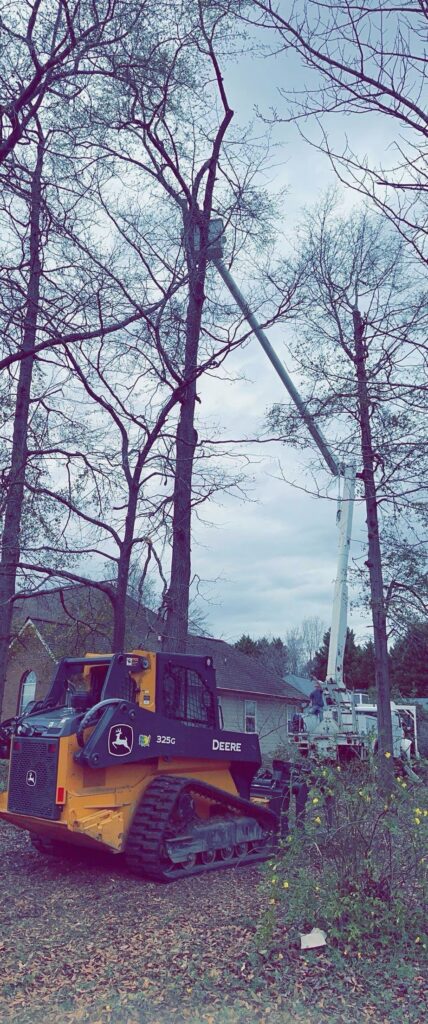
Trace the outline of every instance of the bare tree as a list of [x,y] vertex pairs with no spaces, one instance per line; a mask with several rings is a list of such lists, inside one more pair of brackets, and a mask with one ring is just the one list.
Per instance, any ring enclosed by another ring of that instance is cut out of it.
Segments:
[[296,627],[287,630],[285,639],[287,650],[287,671],[296,675],[301,675],[304,670],[304,657],[302,647],[302,641],[301,630]]
[[[296,0],[283,11],[282,5],[268,0],[252,0],[243,13],[276,37],[272,47],[277,56],[279,44],[285,55],[293,51],[299,56],[305,78],[303,86],[280,90],[288,109],[282,119],[296,122],[305,138],[327,155],[341,181],[369,198],[394,224],[423,260],[427,261],[427,151],[428,119],[424,95],[427,86],[426,45],[428,10],[425,0],[403,5],[400,0],[390,0],[387,6],[381,3],[362,4],[356,0]],[[332,142],[327,126],[329,117],[340,115],[374,115],[376,121],[391,123],[391,142],[385,162],[373,163],[365,153],[357,152],[352,143],[352,131],[347,130],[342,148]]]
[[383,532],[383,558],[386,589],[386,608],[390,635],[396,641],[400,641],[414,623],[427,621],[428,613],[428,566],[427,515],[426,502],[422,499],[413,509],[409,508],[406,517],[406,526],[405,531],[399,517],[392,517],[386,522]]
[[[47,523],[52,502],[49,484],[42,477],[60,444],[52,423],[63,415],[64,392],[72,372],[79,368],[71,349],[100,340],[103,352],[114,333],[126,330],[163,307],[168,298],[168,283],[164,280],[155,298],[151,280],[152,301],[143,306],[148,294],[147,282],[138,281],[138,299],[117,272],[120,258],[107,251],[104,260],[101,254],[99,209],[94,208],[95,192],[100,186],[99,175],[94,178],[92,154],[89,162],[79,158],[79,133],[49,127],[51,112],[45,112],[45,127],[36,116],[27,132],[25,145],[17,146],[2,171],[3,194],[1,212],[4,239],[0,270],[3,287],[0,303],[0,317],[2,325],[3,374],[9,374],[15,397],[9,409],[11,419],[4,421],[3,439],[2,550],[0,565],[0,605],[3,611],[0,644],[0,676],[4,677],[18,571],[30,572],[28,554],[30,541],[25,538],[25,497],[31,503],[32,515],[39,509],[39,547],[54,547]],[[92,475],[84,444],[79,451],[82,431],[73,423],[74,457],[70,453],[70,425],[75,417],[70,415],[62,437],[63,451],[80,466],[81,474]],[[51,551],[49,564],[44,568],[53,574],[61,553]],[[130,518],[135,493],[130,493]],[[69,551],[68,572],[73,556]],[[94,237],[89,233],[92,220]]]
[[[187,636],[190,571],[190,527],[193,508],[223,485],[222,474],[208,481],[195,475],[195,452],[202,450],[196,435],[197,380],[209,369],[219,364],[242,337],[217,293],[206,303],[209,225],[213,213],[223,212],[238,243],[254,234],[260,199],[254,180],[260,155],[244,161],[247,138],[238,130],[227,153],[224,142],[231,117],[216,49],[228,24],[217,3],[167,4],[162,16],[148,1],[123,10],[123,19],[87,67],[79,62],[77,80],[69,69],[65,77],[71,88],[66,116],[60,84],[41,94],[39,115],[33,109],[4,165],[4,185],[24,206],[22,246],[25,255],[17,277],[8,268],[6,296],[10,311],[0,368],[13,374],[19,366],[15,423],[21,422],[21,457],[12,442],[13,463],[19,467],[19,480],[6,490],[4,507],[8,524],[4,554],[4,667],[17,574],[23,591],[60,579],[92,585],[107,595],[114,609],[113,649],[123,647],[126,594],[132,566],[139,557],[143,581],[151,558],[164,576],[156,545],[161,547],[173,505],[171,581],[165,599],[165,644],[183,648]],[[32,265],[26,260],[27,228],[38,208],[28,183],[34,179],[36,129],[44,145],[39,194],[41,216],[34,266],[38,285],[37,301],[27,299]],[[37,539],[23,536],[24,496],[57,526],[55,537],[47,526]],[[32,311],[32,334],[21,344],[24,309]],[[112,568],[98,580],[100,558]],[[134,17],[135,11],[156,17],[156,23]],[[25,304],[15,301],[17,288],[25,291]],[[174,490],[160,493],[173,476]],[[203,438],[205,464],[210,445]],[[36,377],[44,386],[33,389]],[[104,90],[95,88],[101,76]]]
[[[0,638],[0,663],[3,667],[3,678],[0,683],[0,699],[3,694],[5,664],[9,642],[12,611],[12,599],[15,593],[16,571],[19,558],[19,538],[25,479],[28,421],[34,356],[30,355],[20,363],[14,420],[10,464],[8,468],[7,498],[5,502],[0,569],[0,606],[2,610],[2,626]],[[44,153],[44,140],[39,128],[34,166],[29,172],[27,180],[28,196],[28,226],[29,230],[28,249],[28,269],[24,318],[22,328],[22,350],[27,355],[34,347],[37,331],[40,292],[41,266],[42,173]],[[25,189],[24,181],[21,187]]]
[[[173,496],[169,486],[174,477],[174,447],[179,405],[187,383],[174,369],[181,352],[182,303],[178,286],[183,284],[183,256],[176,261],[171,250],[165,257],[166,243],[161,230],[161,210],[150,210],[150,196],[141,195],[142,220],[134,207],[131,220],[125,202],[123,211],[102,203],[95,223],[100,227],[100,212],[108,218],[108,249],[103,253],[99,238],[97,262],[88,243],[74,239],[78,262],[78,282],[88,277],[94,287],[100,273],[119,282],[114,294],[104,285],[97,296],[102,307],[119,300],[123,279],[129,296],[157,289],[163,300],[141,313],[140,322],[115,335],[90,339],[37,356],[39,365],[69,372],[49,404],[49,423],[43,425],[27,454],[26,492],[38,501],[43,500],[58,520],[60,535],[56,542],[30,539],[17,564],[20,572],[21,592],[59,579],[91,586],[106,594],[113,609],[112,647],[116,650],[123,648],[126,622],[126,597],[131,578],[139,564],[140,587],[144,585],[150,565],[154,564],[166,589],[160,556],[164,543]],[[193,508],[224,485],[224,473],[207,474],[197,470],[191,499]],[[213,364],[219,365],[232,344],[226,333],[220,332],[195,368],[196,380]],[[43,476],[34,483],[28,470],[34,465],[45,467]],[[157,227],[156,245],[152,228],[155,215]],[[180,255],[180,240],[176,240],[176,254]]]
[[301,633],[302,647],[307,664],[311,664],[325,632],[325,625],[319,616],[311,616],[303,620],[301,628]]
[[[426,358],[425,345],[426,301],[407,274],[402,248],[379,221],[372,221],[364,214],[338,219],[331,195],[317,211],[308,213],[302,244],[304,257],[310,269],[306,286],[306,318],[293,352],[308,384],[308,405],[319,420],[327,420],[335,433],[338,459],[356,457],[359,444],[362,467],[360,477],[363,487],[368,529],[368,571],[374,635],[380,750],[382,755],[392,749],[385,600],[382,569],[381,520],[387,509],[404,520],[408,506],[423,499],[426,452],[422,440],[422,413],[426,406]],[[299,424],[275,409],[270,420],[299,431]],[[382,771],[387,772],[388,762],[381,756]]]
[[[231,17],[235,12],[235,4],[217,5],[206,0],[181,4],[175,21],[176,37],[168,24],[167,34],[161,27],[150,79],[145,81],[134,74],[132,67],[118,69],[123,93],[120,115],[109,128],[103,150],[152,179],[154,191],[168,201],[171,212],[171,223],[182,235],[187,281],[187,297],[182,332],[183,346],[176,372],[185,384],[180,398],[180,413],[176,434],[170,583],[164,599],[165,645],[183,651],[187,640],[189,591],[191,576],[191,531],[193,466],[198,441],[195,420],[198,396],[196,387],[197,369],[201,349],[212,348],[209,316],[205,321],[207,272],[210,251],[209,230],[213,216],[221,214],[242,237],[254,228],[257,217],[258,192],[254,185],[254,153],[245,156],[246,138],[231,136],[229,148],[227,141],[233,115],[227,96],[220,60],[224,39],[232,30]],[[114,135],[119,133],[120,151]],[[177,210],[182,224],[177,226]]]
[[144,14],[144,3],[128,3],[121,0],[79,0],[72,4],[65,0],[34,0],[24,5],[16,0],[8,0],[2,7],[0,22],[2,37],[2,57],[0,71],[0,163],[4,161],[24,137],[27,129],[41,112],[47,99],[55,101],[61,122],[67,107],[61,100],[70,100],[86,79],[100,70],[99,63],[105,48],[115,48],[133,26]]

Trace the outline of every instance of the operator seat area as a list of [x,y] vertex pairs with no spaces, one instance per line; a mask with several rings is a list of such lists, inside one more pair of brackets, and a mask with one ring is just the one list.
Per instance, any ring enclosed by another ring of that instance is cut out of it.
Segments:
[[67,692],[68,698],[67,703],[77,711],[86,711],[101,701],[101,695],[107,672],[108,665],[100,665],[91,668],[86,676],[80,673],[76,679],[76,676],[67,679]]

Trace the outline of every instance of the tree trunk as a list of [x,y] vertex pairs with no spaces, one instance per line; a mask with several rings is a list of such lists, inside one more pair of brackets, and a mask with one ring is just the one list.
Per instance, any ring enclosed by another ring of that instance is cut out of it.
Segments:
[[139,478],[133,479],[130,485],[128,504],[123,542],[120,547],[115,594],[113,602],[114,620],[113,628],[112,649],[115,654],[124,650],[125,646],[126,626],[126,605],[132,549],[139,492]]
[[193,228],[198,219],[197,214],[186,223],[188,246],[189,294],[186,321],[186,342],[184,379],[188,382],[182,402],[176,437],[176,461],[173,502],[174,506],[172,533],[172,557],[169,589],[165,599],[166,613],[162,649],[181,653],[185,652],[187,643],[189,608],[189,593],[191,573],[191,515],[193,462],[197,441],[197,434],[194,427],[196,396],[196,372],[203,306],[205,297],[206,256],[199,254],[206,244],[207,225],[201,228],[199,253],[195,252]]
[[379,530],[376,487],[374,469],[374,457],[370,418],[370,402],[367,383],[366,358],[366,348],[364,340],[364,323],[359,310],[355,308],[353,312],[353,321],[358,400],[362,445],[363,474],[368,534],[368,558],[367,565],[369,570],[372,616],[374,636],[375,676],[377,701],[378,741],[380,776],[380,782],[383,789],[389,789],[393,776],[393,758],[384,755],[393,754],[392,721],[391,712],[388,655],[381,552]]
[[[0,643],[0,710],[2,705],[12,624],[13,600],[15,593],[17,568],[20,555],[20,535],[26,471],[28,422],[34,356],[30,355],[21,361],[18,380],[10,468],[5,509],[0,566],[0,610],[1,620]],[[31,183],[30,199],[29,271],[26,310],[23,328],[22,352],[31,351],[36,341],[41,271],[40,240],[41,200],[41,180],[44,148],[40,140],[37,150],[37,157]]]

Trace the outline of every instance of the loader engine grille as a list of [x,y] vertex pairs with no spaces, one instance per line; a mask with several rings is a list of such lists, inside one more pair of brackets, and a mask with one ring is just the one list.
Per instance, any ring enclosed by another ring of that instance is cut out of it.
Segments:
[[57,770],[59,743],[50,739],[22,737],[13,740],[11,756],[8,797],[8,811],[58,821],[62,809],[56,803]]

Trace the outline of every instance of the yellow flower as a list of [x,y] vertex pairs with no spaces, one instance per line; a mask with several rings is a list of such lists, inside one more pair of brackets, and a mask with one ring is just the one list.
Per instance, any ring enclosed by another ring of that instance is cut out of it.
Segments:
[[283,887],[284,889],[288,889],[289,887],[289,885],[288,881],[284,881],[283,883]]
[[421,821],[422,820],[418,817],[415,817],[414,822],[416,825],[420,825]]
[[269,904],[272,905],[274,905],[276,902],[277,901],[273,898],[269,900]]
[[318,815],[314,820],[317,825],[321,824],[321,819]]
[[424,817],[428,816],[428,810],[424,809],[423,811],[423,815]]
[[271,879],[271,883],[272,885],[277,884],[278,879],[276,878],[278,877],[274,877]]
[[414,811],[415,815],[419,816],[423,814],[423,812],[420,808],[416,807]]
[[318,797],[314,797],[312,801],[313,804],[315,805],[319,803],[319,801]]
[[384,756],[388,759],[391,758],[391,752],[387,751],[386,751]]
[[421,939],[418,935],[415,939],[415,942],[416,944],[421,943]]

